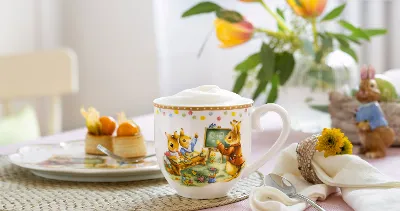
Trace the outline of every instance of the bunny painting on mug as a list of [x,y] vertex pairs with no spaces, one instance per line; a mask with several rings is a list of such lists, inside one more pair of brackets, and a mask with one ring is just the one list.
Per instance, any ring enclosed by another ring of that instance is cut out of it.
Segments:
[[358,133],[362,146],[359,152],[369,158],[378,158],[386,156],[386,148],[390,146],[394,141],[394,130],[388,126],[388,123],[380,106],[379,103],[381,97],[381,93],[375,79],[375,69],[370,66],[368,67],[364,66],[361,70],[361,81],[358,92],[356,94],[356,98],[361,104],[356,113],[356,124],[358,129]]
[[[182,127],[179,134],[175,131],[171,134],[165,132],[169,150],[165,152],[164,159],[164,164],[167,171],[173,180],[180,180],[182,185],[191,186],[203,186],[209,183],[224,182],[228,182],[237,177],[245,163],[245,160],[243,156],[240,142],[241,138],[240,127],[241,121],[234,120],[230,122],[231,128],[224,128],[213,123],[208,126],[205,130],[204,137],[204,145],[200,146],[202,150],[195,151],[196,144],[199,137],[198,133],[194,134],[193,138],[189,135],[185,133]],[[217,154],[221,158],[216,161]]]

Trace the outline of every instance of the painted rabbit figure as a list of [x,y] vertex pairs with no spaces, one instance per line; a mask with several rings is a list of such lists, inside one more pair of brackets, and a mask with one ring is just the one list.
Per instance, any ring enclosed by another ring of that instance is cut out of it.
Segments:
[[360,153],[365,155],[368,158],[378,158],[386,156],[386,148],[390,146],[394,141],[394,133],[393,129],[389,127],[378,101],[380,100],[381,94],[375,80],[375,69],[372,67],[364,67],[361,70],[361,81],[358,92],[356,94],[356,98],[361,104],[356,113],[356,124],[358,129],[358,133],[362,146],[360,149]]

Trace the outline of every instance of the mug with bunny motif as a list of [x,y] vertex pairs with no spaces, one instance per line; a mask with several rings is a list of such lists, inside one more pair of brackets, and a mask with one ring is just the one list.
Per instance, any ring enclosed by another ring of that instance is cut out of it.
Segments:
[[[253,100],[242,97],[236,94],[212,85],[208,85],[186,90],[172,96],[159,98],[154,100],[155,140],[157,159],[163,174],[171,187],[175,189],[179,195],[190,198],[203,199],[219,198],[225,196],[228,192],[239,179],[255,171],[271,158],[277,154],[289,135],[290,126],[287,111],[275,104],[267,104],[257,108],[253,108]],[[253,164],[248,161],[251,155],[251,135],[252,129],[261,130],[260,117],[270,111],[278,113],[283,121],[283,126],[280,136],[268,151]]]

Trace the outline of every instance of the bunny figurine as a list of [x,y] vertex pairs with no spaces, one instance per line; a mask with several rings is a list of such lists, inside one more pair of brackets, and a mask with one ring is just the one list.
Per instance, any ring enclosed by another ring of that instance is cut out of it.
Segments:
[[358,92],[356,94],[356,98],[361,104],[356,113],[356,124],[361,144],[360,153],[365,155],[368,158],[377,158],[384,157],[386,153],[386,148],[390,146],[394,141],[394,133],[393,129],[389,127],[381,108],[378,102],[382,96],[375,80],[375,69],[370,66],[368,67],[364,66],[361,70],[361,81]]

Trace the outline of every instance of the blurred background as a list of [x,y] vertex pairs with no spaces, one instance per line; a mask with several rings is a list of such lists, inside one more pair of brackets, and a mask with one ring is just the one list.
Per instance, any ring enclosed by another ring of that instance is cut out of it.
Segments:
[[[232,90],[236,73],[232,70],[237,63],[260,47],[261,41],[256,40],[229,50],[218,48],[219,42],[215,36],[211,36],[205,47],[201,57],[197,56],[199,50],[208,34],[213,30],[214,15],[201,15],[187,19],[180,18],[183,12],[200,1],[196,0],[113,0],[0,0],[0,52],[3,56],[61,48],[68,48],[76,53],[79,87],[74,92],[62,95],[62,115],[60,127],[56,132],[74,129],[84,126],[84,120],[78,110],[83,106],[94,106],[104,115],[115,116],[116,112],[125,111],[129,117],[152,113],[152,100],[157,97],[174,94],[184,89],[206,84],[215,84],[225,89]],[[379,73],[391,69],[400,68],[400,39],[400,12],[400,0],[350,0],[341,16],[356,25],[364,27],[378,27],[388,29],[388,33],[356,48],[359,58],[358,64],[373,64]],[[18,113],[27,104],[32,105],[36,112],[41,135],[46,135],[50,132],[48,128],[52,101],[51,97],[39,96],[13,100],[10,104],[12,114]],[[239,11],[256,26],[260,25],[272,29],[276,28],[276,22],[258,5],[242,3],[236,0],[220,0],[216,2],[222,6]],[[328,0],[326,12],[347,1],[341,0]],[[281,0],[268,0],[268,5],[272,8],[287,5]],[[5,70],[0,70],[1,76],[5,81],[9,73]],[[332,23],[332,30],[342,30]],[[36,72],[35,68],[26,71]]]

